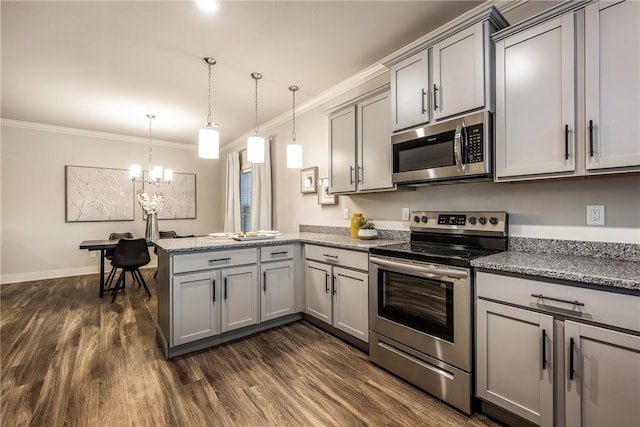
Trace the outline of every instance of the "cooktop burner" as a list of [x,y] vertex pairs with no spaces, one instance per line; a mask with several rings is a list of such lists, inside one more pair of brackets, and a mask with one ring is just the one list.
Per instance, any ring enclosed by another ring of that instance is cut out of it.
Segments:
[[507,214],[503,212],[436,212],[418,211],[412,213],[411,238],[409,242],[372,248],[370,253],[391,257],[464,267],[469,267],[471,260],[507,250],[508,245],[507,226]]

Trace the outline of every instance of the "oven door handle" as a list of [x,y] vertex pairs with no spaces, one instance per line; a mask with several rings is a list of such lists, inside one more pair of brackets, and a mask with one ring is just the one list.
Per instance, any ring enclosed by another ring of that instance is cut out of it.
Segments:
[[374,256],[370,256],[370,262],[376,264],[380,265],[390,270],[402,273],[416,275],[428,278],[440,278],[444,276],[462,279],[466,279],[468,276],[467,271],[450,269],[428,265],[418,265],[411,263],[400,262]]
[[462,156],[464,137],[463,133],[465,128],[464,121],[461,121],[456,127],[454,139],[454,153],[456,165],[458,172],[463,172],[465,167]]

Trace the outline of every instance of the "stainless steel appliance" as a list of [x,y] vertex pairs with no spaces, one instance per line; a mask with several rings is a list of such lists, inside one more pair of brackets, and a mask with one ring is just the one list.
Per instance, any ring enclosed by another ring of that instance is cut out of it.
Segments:
[[473,302],[474,292],[473,271],[470,265],[471,259],[506,250],[508,246],[508,215],[504,212],[419,212],[411,212],[412,221],[410,242],[377,247],[370,250],[370,326],[369,357],[371,361],[390,371],[468,414],[473,413]]
[[488,111],[484,110],[478,112],[402,132],[392,136],[393,170],[392,179],[393,183],[409,186],[429,185],[440,182],[458,180],[483,180],[492,178],[493,115]]

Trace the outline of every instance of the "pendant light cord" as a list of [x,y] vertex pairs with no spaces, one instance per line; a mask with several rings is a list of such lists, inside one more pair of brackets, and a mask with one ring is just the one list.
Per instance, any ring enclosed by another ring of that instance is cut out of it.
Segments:
[[149,174],[151,173],[152,161],[152,120],[156,117],[152,114],[146,114],[149,119]]
[[208,109],[207,124],[207,128],[211,128],[212,119],[211,108],[211,65],[212,65],[210,61],[207,61],[208,65]]
[[295,111],[295,96],[296,90],[292,90],[293,98],[293,109],[292,107],[293,115],[293,120],[292,139],[295,144],[296,141],[295,120],[296,116]]
[[251,76],[254,78],[255,82],[255,134],[257,137],[258,133],[258,81],[259,77],[255,77]]

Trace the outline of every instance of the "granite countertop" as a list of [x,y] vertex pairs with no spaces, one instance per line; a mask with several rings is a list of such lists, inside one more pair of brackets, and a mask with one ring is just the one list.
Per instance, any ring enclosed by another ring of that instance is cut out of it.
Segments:
[[365,240],[353,239],[349,236],[319,233],[299,232],[283,233],[272,239],[258,240],[237,241],[226,237],[219,237],[201,236],[188,238],[170,239],[159,239],[154,242],[156,246],[169,253],[188,252],[195,252],[224,249],[231,249],[247,247],[253,247],[294,243],[307,243],[359,251],[368,252],[370,248],[385,245],[400,243],[400,240],[381,239]]
[[611,259],[548,253],[522,252],[508,251],[472,260],[472,266],[479,268],[564,280],[576,282],[628,289],[640,292],[640,262],[630,261],[622,261]]

